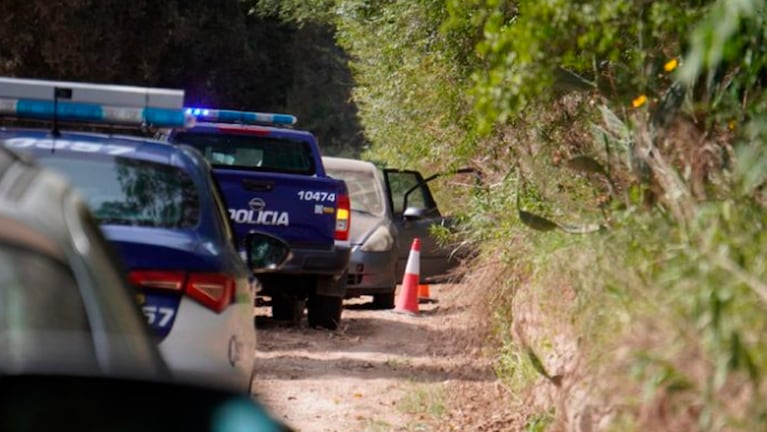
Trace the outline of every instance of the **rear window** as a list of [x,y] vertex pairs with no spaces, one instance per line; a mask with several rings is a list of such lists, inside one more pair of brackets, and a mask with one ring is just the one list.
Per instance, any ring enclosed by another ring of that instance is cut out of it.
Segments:
[[330,168],[325,166],[326,172],[331,176],[345,181],[349,191],[351,210],[366,213],[377,216],[383,216],[385,209],[383,190],[380,182],[371,171],[349,170],[334,168]]
[[198,193],[190,176],[185,172],[177,167],[146,161],[119,157],[105,158],[74,159],[61,157],[46,157],[38,159],[40,163],[57,171],[69,179],[84,197],[92,213],[101,224],[155,227],[176,229],[195,227],[199,221],[200,209]]
[[243,135],[197,132],[182,132],[174,135],[173,141],[183,143],[194,147],[200,151],[212,165],[219,167],[223,166],[241,169],[247,169],[293,173],[313,175],[315,171],[313,153],[308,143],[304,141],[251,135]]

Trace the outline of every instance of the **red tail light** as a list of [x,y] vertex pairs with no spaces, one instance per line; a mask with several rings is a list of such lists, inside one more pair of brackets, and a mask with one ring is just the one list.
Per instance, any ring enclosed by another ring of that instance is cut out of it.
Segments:
[[350,203],[349,195],[339,195],[337,199],[336,221],[335,240],[346,241],[349,239],[349,232],[351,220]]
[[228,276],[221,274],[199,273],[190,274],[186,289],[186,293],[193,299],[216,312],[221,312],[230,304],[234,295],[236,283],[234,279]]
[[234,279],[223,274],[213,273],[191,273],[187,276],[186,272],[172,271],[137,270],[129,272],[129,282],[138,287],[170,291],[176,291],[187,295],[204,306],[218,313],[224,310],[231,302],[234,296],[236,288],[236,283]]
[[177,271],[165,271],[140,270],[129,272],[129,282],[138,287],[152,288],[157,289],[173,291],[183,291],[186,279],[186,273]]

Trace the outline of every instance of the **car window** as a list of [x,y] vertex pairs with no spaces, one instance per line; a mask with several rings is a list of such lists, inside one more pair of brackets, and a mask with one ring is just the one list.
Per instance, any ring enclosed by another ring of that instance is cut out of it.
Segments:
[[55,363],[59,368],[66,364],[73,364],[87,369],[97,363],[87,314],[74,276],[67,266],[36,252],[0,243],[0,344],[4,347],[0,352],[0,368],[29,367],[34,364]]
[[89,327],[87,317],[74,276],[66,267],[37,253],[0,244],[0,326],[3,330],[44,331],[51,330],[89,332]]
[[328,169],[326,166],[326,172],[331,176],[345,181],[349,192],[351,208],[352,211],[359,211],[379,216],[384,215],[385,207],[381,183],[372,171],[348,170],[334,168]]
[[224,134],[201,132],[181,132],[174,135],[173,141],[190,145],[198,149],[213,166],[229,166],[235,168],[288,172],[306,174],[314,174],[315,170],[312,150],[306,142],[300,140],[282,139],[253,135]]
[[194,184],[190,176],[180,168],[148,161],[117,157],[92,159],[57,157],[41,157],[40,163],[57,171],[67,177],[85,198],[90,209],[98,221],[103,224],[173,228],[193,228],[199,223],[200,209],[199,198]]
[[428,199],[425,187],[419,186],[419,180],[416,173],[408,172],[388,172],[387,176],[391,193],[392,203],[392,210],[394,214],[401,215],[405,209],[405,195],[412,190],[407,196],[407,207],[413,207],[423,209],[428,209],[432,206],[427,206]]

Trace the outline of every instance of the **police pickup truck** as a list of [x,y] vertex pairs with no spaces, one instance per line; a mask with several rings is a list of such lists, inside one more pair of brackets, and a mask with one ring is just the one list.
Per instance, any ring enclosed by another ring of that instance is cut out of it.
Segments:
[[271,298],[272,315],[274,319],[298,323],[306,306],[309,326],[336,329],[340,321],[343,299],[346,294],[347,270],[350,254],[349,240],[350,206],[346,185],[342,180],[333,179],[325,173],[319,147],[313,134],[292,128],[296,121],[295,116],[287,115],[198,108],[188,108],[187,113],[198,119],[194,126],[166,131],[159,137],[171,143],[189,145],[199,150],[212,165],[215,178],[227,203],[229,216],[233,223],[237,245],[242,249],[247,234],[253,230],[264,231],[282,239],[290,245],[293,256],[278,272],[258,275],[262,286],[260,294]]

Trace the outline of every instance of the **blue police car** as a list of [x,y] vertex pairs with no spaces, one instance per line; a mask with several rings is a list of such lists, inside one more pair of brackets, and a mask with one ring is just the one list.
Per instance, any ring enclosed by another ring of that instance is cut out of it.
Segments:
[[347,186],[344,181],[330,177],[325,171],[318,142],[312,133],[291,128],[298,120],[291,115],[203,108],[188,108],[187,112],[198,120],[192,127],[174,128],[159,136],[171,143],[192,146],[199,150],[213,166],[213,175],[221,188],[235,232],[235,239],[238,244],[254,229],[272,234],[288,242],[293,253],[292,258],[280,270],[260,278],[261,286],[260,294],[271,298],[272,317],[277,320],[299,323],[305,310],[309,326],[336,330],[340,324],[343,298],[347,293],[347,270],[350,254],[349,232],[352,224]]
[[[177,125],[186,121],[182,110],[183,92],[139,88],[0,78],[0,115],[53,120],[53,127],[48,129],[0,129],[0,143],[16,151],[32,155],[40,164],[51,168],[66,176],[80,191],[107,238],[116,246],[133,285],[139,288],[143,312],[160,341],[160,349],[172,371],[178,375],[215,379],[215,383],[249,389],[252,379],[256,335],[253,317],[254,288],[250,270],[233,246],[233,235],[222,199],[212,178],[209,164],[199,152],[188,146],[174,146],[149,139],[120,135],[60,131],[59,123],[65,121],[128,124]],[[248,240],[254,251],[264,251],[265,238],[254,234]],[[275,267],[288,253],[284,248],[273,254]]]

